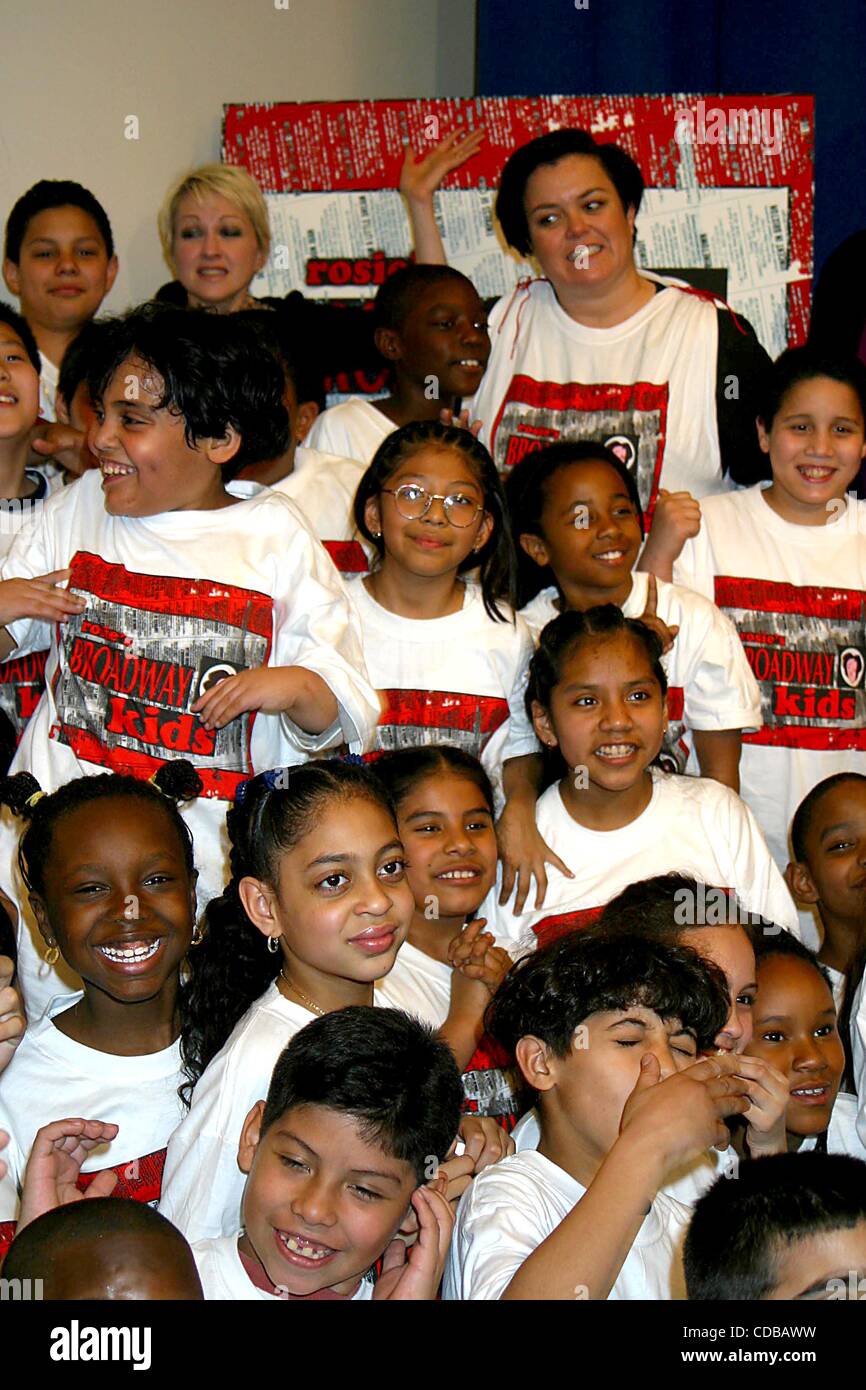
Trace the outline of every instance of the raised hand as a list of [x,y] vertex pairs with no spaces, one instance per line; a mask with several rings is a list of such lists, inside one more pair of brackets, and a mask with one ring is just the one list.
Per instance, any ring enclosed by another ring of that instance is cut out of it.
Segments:
[[82,1194],[76,1187],[82,1164],[92,1149],[108,1142],[118,1134],[117,1124],[78,1118],[68,1118],[49,1123],[38,1130],[33,1143],[23,1178],[18,1230],[49,1210],[77,1201],[112,1195],[118,1176],[109,1168],[97,1174]]

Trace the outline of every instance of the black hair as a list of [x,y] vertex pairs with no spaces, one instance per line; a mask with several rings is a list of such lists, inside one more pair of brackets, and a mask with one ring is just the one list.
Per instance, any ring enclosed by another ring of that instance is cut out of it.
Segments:
[[279,360],[286,379],[291,383],[298,404],[314,400],[320,410],[324,410],[326,402],[322,375],[313,356],[299,337],[296,319],[266,307],[236,311],[232,316],[232,323],[249,327]]
[[306,1105],[323,1107],[355,1118],[365,1139],[381,1144],[389,1155],[413,1166],[419,1185],[430,1176],[429,1161],[444,1159],[457,1133],[463,1099],[461,1076],[450,1047],[436,1037],[433,1029],[397,1009],[351,1006],[319,1017],[299,1031],[280,1055],[273,1071],[262,1120],[261,1135],[290,1110]]
[[231,426],[241,435],[240,449],[221,472],[227,482],[245,466],[279,457],[287,450],[289,438],[288,415],[283,401],[284,370],[256,331],[245,322],[237,323],[238,315],[177,308],[150,303],[105,324],[105,334],[90,363],[86,379],[94,404],[100,403],[113,375],[124,362],[135,359],[161,377],[163,392],[157,408],[173,410],[184,419],[187,446],[194,448],[198,439],[223,437]]
[[634,935],[608,933],[595,926],[567,935],[517,961],[501,983],[485,1014],[485,1024],[490,1033],[512,1056],[521,1037],[532,1035],[543,1041],[557,1058],[569,1056],[576,1028],[595,1013],[644,1007],[666,1020],[678,1019],[684,1028],[694,1033],[698,1048],[710,1047],[728,1017],[729,1001],[726,979],[718,967],[690,948]]
[[498,621],[509,621],[508,616],[498,607],[499,602],[513,604],[516,561],[508,524],[505,497],[501,481],[490,453],[468,430],[434,421],[412,422],[394,431],[383,440],[359,482],[354,503],[354,517],[357,529],[375,549],[381,562],[385,552],[381,535],[375,536],[368,526],[365,515],[367,501],[379,496],[395,471],[416,453],[432,447],[457,451],[471,465],[482,488],[485,509],[494,520],[491,535],[480,551],[467,555],[460,567],[460,573],[478,569],[484,606],[489,616]]
[[204,939],[191,955],[183,1047],[193,1085],[226,1040],[239,1019],[278,976],[282,962],[282,953],[269,951],[266,938],[249,920],[239,895],[240,880],[249,876],[277,888],[281,858],[315,827],[330,802],[363,798],[380,806],[394,819],[393,803],[372,769],[332,757],[260,774],[241,786],[242,794],[227,811],[226,823],[230,845],[230,880],[223,893],[206,906]]
[[756,933],[753,938],[756,961],[759,967],[762,960],[775,956],[784,956],[802,961],[809,965],[817,972],[832,994],[832,984],[827,970],[819,961],[816,953],[806,946],[786,929],[781,929],[775,934]]
[[41,373],[41,357],[35,337],[30,326],[24,317],[5,302],[0,299],[0,322],[8,325],[20,339],[29,359],[37,374]]
[[105,320],[91,320],[84,324],[65,349],[58,376],[57,394],[61,396],[69,409],[72,405],[75,394],[82,382],[86,381],[91,362],[105,336],[108,325]]
[[722,1175],[696,1203],[683,1250],[687,1296],[690,1301],[756,1301],[768,1298],[779,1282],[779,1257],[799,1242],[817,1235],[853,1228],[866,1221],[866,1163],[850,1156],[810,1153],[780,1154],[739,1164],[736,1182]]
[[[757,915],[746,910],[736,898],[721,887],[703,884],[688,876],[672,872],[658,875],[630,884],[605,905],[598,919],[598,924],[607,930],[643,934],[659,940],[678,941],[690,929],[713,928],[719,926],[736,926],[742,929],[751,943],[754,939],[753,929]],[[697,907],[703,894],[706,907],[703,919],[698,916]],[[765,919],[757,918],[758,922],[766,925]]]
[[[588,638],[616,636],[621,633],[629,633],[645,651],[654,679],[658,682],[663,698],[667,692],[667,679],[661,663],[662,645],[658,635],[638,619],[628,618],[616,604],[604,604],[582,611],[569,610],[549,622],[541,632],[538,646],[530,662],[525,698],[525,707],[531,723],[533,701],[548,710],[552,691],[560,681],[565,663],[580,643]],[[548,785],[565,773],[565,762],[559,748],[544,748],[544,784]]]
[[597,143],[589,132],[574,127],[547,132],[518,148],[509,158],[502,169],[495,208],[506,242],[523,256],[531,254],[531,237],[524,205],[527,182],[538,167],[555,164],[569,155],[589,156],[599,161],[616,190],[625,212],[631,207],[638,213],[644,190],[644,180],[638,165],[621,147],[613,143]]
[[453,745],[438,744],[401,749],[385,753],[375,761],[375,770],[388,791],[398,811],[401,804],[418,784],[438,775],[445,774],[460,776],[473,783],[481,793],[490,811],[494,812],[494,796],[490,780],[482,764],[476,757]]
[[376,294],[373,311],[373,330],[380,328],[401,331],[409,315],[415,308],[418,294],[429,287],[447,280],[459,280],[474,290],[475,286],[463,273],[450,266],[412,263],[397,270],[386,279]]
[[854,355],[847,355],[810,343],[805,345],[784,350],[775,361],[766,368],[759,385],[757,396],[758,406],[758,417],[768,433],[776,415],[789,391],[798,384],[821,377],[825,377],[850,387],[857,395],[863,417],[866,422],[866,366]]
[[114,255],[114,242],[109,219],[102,205],[90,191],[78,183],[70,180],[40,180],[29,188],[14,204],[6,220],[4,256],[17,265],[20,260],[21,247],[29,222],[42,211],[68,206],[78,207],[92,218],[98,229],[109,259]]
[[645,533],[644,515],[634,475],[609,447],[590,440],[561,440],[551,445],[530,451],[513,467],[505,482],[505,492],[517,561],[517,604],[521,607],[537,594],[550,580],[547,576],[547,567],[539,566],[523,549],[520,543],[521,534],[531,534],[543,538],[542,515],[547,499],[547,486],[552,477],[563,469],[589,462],[608,464],[619,476],[634,509],[642,538]]
[[806,862],[806,840],[819,805],[825,795],[843,783],[850,781],[866,784],[866,775],[852,771],[845,771],[830,776],[817,783],[802,800],[797,808],[791,823],[791,837],[794,859],[799,862]]
[[159,765],[150,782],[120,773],[78,777],[62,785],[54,792],[43,794],[36,778],[28,772],[20,772],[0,779],[0,803],[28,822],[19,842],[18,863],[22,879],[29,892],[41,897],[45,894],[54,832],[61,819],[82,807],[101,801],[133,798],[160,808],[175,830],[183,849],[185,864],[190,874],[194,872],[193,845],[191,834],[177,807],[177,802],[193,799],[202,792],[202,782],[194,766],[187,760],[179,759]]
[[[42,1279],[45,1298],[57,1297],[52,1290],[57,1267],[73,1249],[85,1246],[96,1261],[103,1250],[107,1261],[106,1275],[114,1257],[113,1237],[132,1237],[135,1242],[157,1239],[164,1245],[166,1258],[170,1251],[180,1264],[186,1265],[192,1287],[198,1282],[195,1262],[186,1239],[174,1225],[147,1203],[111,1196],[69,1203],[45,1212],[21,1229],[10,1245],[3,1267],[4,1279]],[[135,1255],[129,1252],[126,1263],[135,1261]]]

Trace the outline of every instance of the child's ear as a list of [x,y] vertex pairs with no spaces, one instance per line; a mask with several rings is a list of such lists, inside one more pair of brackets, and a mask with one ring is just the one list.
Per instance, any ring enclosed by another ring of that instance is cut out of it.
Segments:
[[540,1039],[532,1035],[525,1035],[516,1045],[515,1056],[525,1081],[536,1090],[540,1092],[550,1090],[555,1084],[555,1077],[551,1068],[547,1045]]
[[110,292],[115,282],[118,271],[118,260],[116,255],[112,255],[107,264],[106,277],[106,295]]
[[757,416],[756,424],[760,448],[765,453],[769,454],[770,450],[770,444],[769,435],[765,427],[764,420]]
[[813,904],[819,902],[819,894],[807,865],[800,861],[792,861],[787,864],[784,874],[785,881],[795,902]]
[[271,887],[260,880],[250,877],[240,879],[238,890],[241,903],[252,924],[264,935],[270,938],[282,936],[282,929],[277,920],[275,912],[275,894]]
[[237,453],[241,446],[241,436],[234,426],[229,425],[224,436],[220,438],[212,438],[207,442],[205,453],[211,462],[221,465],[229,462]]
[[549,563],[549,554],[546,544],[540,536],[528,532],[520,534],[519,539],[520,547],[530,559],[540,567],[546,567]]
[[35,894],[29,895],[29,901],[41,935],[49,947],[55,946],[56,942],[48,918],[47,908],[42,898]]
[[299,445],[303,443],[319,413],[318,403],[314,401],[307,401],[298,405],[295,422],[295,431],[296,441]]
[[59,390],[55,393],[55,415],[58,422],[67,425],[71,425],[70,413],[65,398]]
[[494,519],[490,513],[484,511],[473,548],[473,552],[480,552],[487,543],[492,533],[494,526]]
[[6,286],[13,295],[20,297],[20,272],[18,264],[6,257],[3,264],[3,275]]
[[381,355],[389,361],[399,360],[403,354],[403,347],[400,335],[396,330],[379,326],[374,333],[374,343]]
[[240,1138],[237,1160],[240,1171],[249,1174],[261,1136],[261,1123],[266,1103],[260,1099],[252,1108],[245,1119]]
[[375,536],[380,536],[382,532],[381,509],[380,501],[378,497],[370,497],[365,505],[364,518],[369,531]]
[[551,724],[549,713],[538,701],[533,700],[531,706],[533,727],[541,743],[550,748],[557,747],[558,740]]

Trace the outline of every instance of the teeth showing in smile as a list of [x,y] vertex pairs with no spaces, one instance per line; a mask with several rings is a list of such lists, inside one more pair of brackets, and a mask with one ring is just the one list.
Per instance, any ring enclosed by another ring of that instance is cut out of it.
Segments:
[[596,750],[596,756],[604,758],[616,759],[630,756],[635,750],[634,746],[629,744],[612,744],[602,746]]
[[443,872],[436,876],[440,879],[463,880],[470,880],[475,879],[478,875],[478,871],[470,869],[471,870],[454,870]]
[[321,1260],[334,1253],[329,1247],[315,1247],[303,1242],[295,1236],[280,1232],[280,1238],[288,1250],[309,1259],[316,1260]]
[[5,404],[18,404],[18,399],[15,395],[4,393],[0,394],[0,403]]
[[460,359],[458,364],[462,367],[479,367],[482,365],[479,359]]
[[126,947],[120,948],[101,946],[97,948],[108,960],[118,963],[136,963],[146,960],[155,955],[161,944],[161,939],[157,939],[149,943],[135,942]]
[[609,561],[618,560],[624,557],[625,552],[621,550],[615,549],[600,553],[595,556],[596,560]]
[[100,466],[103,474],[107,476],[120,476],[132,474],[137,470],[128,466],[103,461]]
[[812,466],[805,466],[798,469],[802,477],[810,481],[822,482],[827,480],[833,476],[834,470],[828,467]]
[[590,245],[580,244],[569,254],[568,259],[572,261],[578,267],[585,262],[588,258],[597,254],[602,250],[601,246],[596,244]]
[[797,1096],[814,1096],[824,1094],[826,1087],[820,1086],[821,1087],[809,1088],[799,1088],[791,1092],[792,1095]]

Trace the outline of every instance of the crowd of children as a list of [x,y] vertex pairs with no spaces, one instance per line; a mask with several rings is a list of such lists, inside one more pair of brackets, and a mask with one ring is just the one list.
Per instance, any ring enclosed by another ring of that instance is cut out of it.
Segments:
[[[866,453],[866,372],[817,345],[790,349],[766,369],[754,431],[770,477],[706,497],[651,495],[658,522],[650,537],[638,472],[605,437],[563,437],[505,450],[486,310],[470,280],[446,265],[412,263],[390,275],[376,296],[371,329],[391,393],[322,407],[328,338],[302,305],[253,300],[241,270],[264,264],[270,235],[246,176],[206,166],[174,187],[159,226],[177,282],[118,318],[96,317],[118,269],[108,216],[91,193],[71,181],[40,181],[17,201],[6,223],[4,277],[21,310],[0,302],[0,1250],[4,1278],[40,1278],[50,1299],[761,1299],[845,1297],[866,1269],[866,507],[851,494]],[[574,131],[559,154],[503,181],[501,216],[512,243],[530,246],[525,188],[540,168],[598,157]],[[582,273],[575,258],[543,285],[551,302]],[[630,216],[618,163],[598,162]],[[681,401],[677,481],[689,464]],[[236,238],[222,263],[209,238]]]

